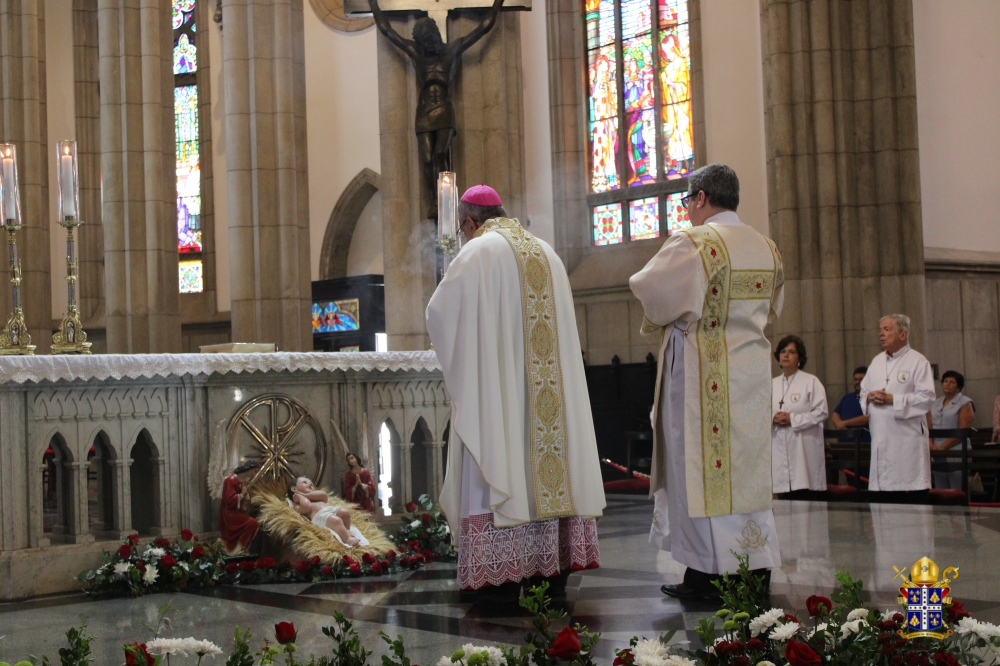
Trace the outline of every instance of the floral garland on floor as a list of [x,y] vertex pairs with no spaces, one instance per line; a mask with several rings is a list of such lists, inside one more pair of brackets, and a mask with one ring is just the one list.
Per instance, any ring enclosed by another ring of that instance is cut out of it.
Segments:
[[401,547],[405,546],[411,550],[441,561],[456,561],[457,553],[451,542],[451,532],[446,518],[439,505],[435,504],[428,495],[422,494],[416,502],[408,502],[404,507],[407,515],[402,515],[402,524],[396,534],[391,538],[396,545]]
[[338,565],[322,565],[318,556],[305,560],[279,562],[270,557],[244,558],[239,561],[227,561],[221,543],[201,543],[198,536],[186,528],[173,542],[163,536],[142,547],[138,535],[129,535],[117,550],[103,553],[103,564],[96,569],[83,572],[73,579],[83,582],[87,593],[102,596],[140,596],[146,594],[203,588],[223,584],[251,584],[325,581],[348,577],[379,576],[411,570],[433,560],[433,555],[415,552],[404,544],[396,551],[390,550],[383,557],[366,553],[359,561],[346,555]]
[[[725,608],[701,622],[696,631],[704,647],[690,652],[670,644],[675,631],[653,639],[633,637],[628,648],[615,651],[614,666],[814,666],[825,664],[840,666],[973,666],[996,664],[1000,651],[1000,627],[973,619],[959,601],[946,608],[955,632],[946,638],[907,638],[899,634],[901,613],[863,607],[861,595],[862,583],[845,573],[837,574],[841,589],[830,598],[812,595],[806,602],[810,620],[801,622],[793,614],[768,606],[762,578],[752,576],[743,558],[738,579],[725,578],[720,587]],[[519,647],[465,645],[450,655],[441,656],[436,666],[595,666],[592,654],[600,636],[580,625],[566,626],[554,635],[551,628],[566,617],[564,611],[551,608],[545,584],[531,588],[519,604],[533,616],[533,627]],[[310,655],[307,662],[297,660],[296,629],[291,622],[276,623],[274,642],[266,638],[258,652],[251,648],[252,633],[237,626],[225,666],[366,666],[373,652],[364,647],[351,623],[339,612],[334,614],[335,625],[321,629],[334,642],[330,655]],[[204,639],[160,637],[169,606],[164,605],[151,640],[141,644],[138,640],[123,646],[126,666],[170,666],[171,658],[202,661],[205,656],[223,655],[223,649]],[[61,666],[87,666],[93,662],[84,626],[67,632],[70,647],[59,650]],[[380,631],[379,635],[390,651],[380,659],[382,666],[420,666],[410,661],[401,635],[394,639]],[[47,657],[33,657],[14,666],[49,665]],[[722,636],[716,636],[716,622],[723,619]]]

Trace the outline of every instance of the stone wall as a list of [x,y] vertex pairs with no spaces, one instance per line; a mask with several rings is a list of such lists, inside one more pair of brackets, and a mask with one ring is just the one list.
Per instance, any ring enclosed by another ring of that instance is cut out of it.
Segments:
[[[155,378],[85,379],[0,384],[0,497],[0,597],[17,598],[76,589],[79,584],[69,579],[76,572],[99,565],[101,551],[113,549],[125,533],[174,536],[186,527],[200,534],[218,531],[218,502],[210,498],[206,483],[211,452],[219,443],[245,456],[248,450],[226,429],[240,410],[258,398],[277,395],[305,406],[321,435],[312,434],[314,447],[325,455],[325,469],[316,484],[339,492],[347,469],[343,450],[330,422],[335,420],[350,447],[369,460],[368,467],[378,479],[378,441],[383,422],[395,432],[392,506],[400,506],[425,490],[436,497],[443,481],[445,436],[450,416],[450,404],[440,372],[424,362],[413,366],[403,363],[381,371],[377,366],[299,371],[181,374]],[[361,450],[363,414],[369,414],[368,451]],[[61,573],[57,576],[35,576],[41,568]],[[104,358],[142,360],[148,356]],[[55,455],[51,462],[45,455],[48,448]]]

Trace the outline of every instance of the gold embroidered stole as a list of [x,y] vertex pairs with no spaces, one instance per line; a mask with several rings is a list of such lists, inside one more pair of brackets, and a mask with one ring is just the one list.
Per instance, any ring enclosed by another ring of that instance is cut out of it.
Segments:
[[566,434],[566,401],[559,352],[554,286],[549,262],[541,244],[514,219],[497,218],[487,221],[477,232],[476,236],[491,231],[497,232],[507,240],[513,250],[518,264],[521,288],[525,359],[529,408],[530,455],[534,497],[538,519],[575,515],[571,486]]
[[730,300],[744,300],[771,299],[780,265],[776,260],[774,270],[732,270],[728,250],[720,234],[709,225],[683,230],[693,242],[701,257],[708,279],[708,284],[702,315],[696,326],[700,393],[702,464],[706,516],[729,515],[732,511],[732,499],[730,399],[726,327],[728,323]]

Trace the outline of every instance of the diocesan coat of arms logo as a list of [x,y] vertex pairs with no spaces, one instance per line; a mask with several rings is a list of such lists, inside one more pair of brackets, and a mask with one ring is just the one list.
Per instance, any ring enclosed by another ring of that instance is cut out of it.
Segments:
[[906,606],[905,625],[897,633],[908,639],[923,637],[943,639],[952,634],[944,618],[944,608],[952,603],[949,593],[951,581],[958,578],[958,567],[947,567],[939,579],[940,570],[936,563],[925,556],[911,566],[909,579],[906,575],[906,571],[892,567],[902,582],[898,602]]

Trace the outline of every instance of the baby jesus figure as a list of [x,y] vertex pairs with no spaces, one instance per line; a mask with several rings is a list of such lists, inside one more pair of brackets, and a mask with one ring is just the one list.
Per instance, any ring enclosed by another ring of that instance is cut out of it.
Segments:
[[349,547],[370,545],[357,527],[351,524],[350,510],[344,506],[336,506],[329,504],[329,494],[315,488],[311,480],[306,477],[298,477],[294,485],[289,487],[288,496],[291,503],[296,512],[306,517],[315,525],[328,529],[340,542]]

